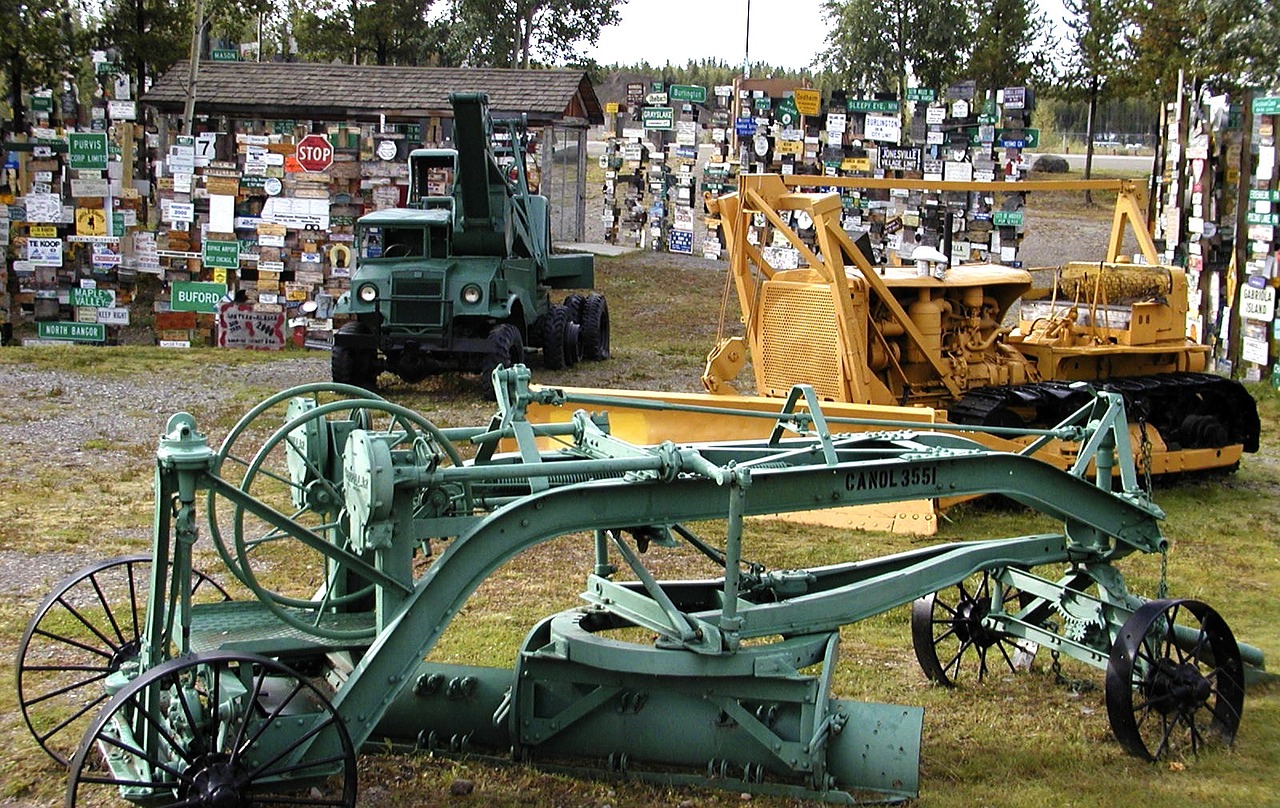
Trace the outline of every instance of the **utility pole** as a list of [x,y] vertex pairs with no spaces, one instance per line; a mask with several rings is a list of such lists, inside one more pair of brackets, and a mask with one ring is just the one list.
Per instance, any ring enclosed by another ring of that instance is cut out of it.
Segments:
[[749,53],[750,31],[750,20],[751,0],[747,0],[746,5],[746,30],[744,48],[743,77],[749,79]]
[[202,49],[202,39],[204,25],[203,14],[203,8],[204,0],[195,0],[193,10],[193,29],[190,54],[183,122],[183,134],[189,136],[193,134],[194,112],[196,96],[196,85],[198,74],[199,60]]

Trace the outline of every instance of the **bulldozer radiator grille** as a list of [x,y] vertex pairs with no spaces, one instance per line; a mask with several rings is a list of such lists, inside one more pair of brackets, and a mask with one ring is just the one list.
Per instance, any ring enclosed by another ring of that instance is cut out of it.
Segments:
[[839,400],[841,395],[838,327],[833,315],[830,293],[826,288],[804,284],[766,283],[763,288],[761,332],[763,376],[767,389],[760,393],[770,395],[785,395],[794,384],[809,383],[821,397]]
[[443,326],[444,320],[443,292],[444,286],[442,278],[399,278],[392,281],[391,321],[398,325],[421,326]]

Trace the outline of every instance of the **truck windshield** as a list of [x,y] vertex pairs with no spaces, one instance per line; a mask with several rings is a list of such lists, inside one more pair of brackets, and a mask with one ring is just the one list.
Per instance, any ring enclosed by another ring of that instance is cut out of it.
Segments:
[[424,245],[427,234],[426,228],[370,228],[363,233],[360,246],[362,258],[392,258],[419,257],[427,254]]

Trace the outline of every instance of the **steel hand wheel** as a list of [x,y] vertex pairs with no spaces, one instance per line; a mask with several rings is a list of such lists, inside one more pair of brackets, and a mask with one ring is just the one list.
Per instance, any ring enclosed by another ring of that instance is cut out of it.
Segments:
[[[439,429],[415,412],[348,385],[316,384],[290,390],[267,399],[244,416],[221,446],[213,472],[236,491],[211,489],[209,507],[211,533],[231,571],[282,621],[311,635],[340,641],[372,638],[376,628],[330,620],[333,614],[371,610],[375,587],[397,585],[374,568],[372,553],[352,543],[342,449],[353,434],[373,435],[386,452],[402,450],[433,456],[436,462],[463,463],[460,454]],[[262,440],[251,456],[239,447],[256,438]],[[459,492],[464,510],[470,508],[467,490]]]

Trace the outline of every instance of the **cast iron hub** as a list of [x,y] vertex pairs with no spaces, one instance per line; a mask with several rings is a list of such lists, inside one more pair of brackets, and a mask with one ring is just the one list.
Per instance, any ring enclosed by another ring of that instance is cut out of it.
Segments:
[[252,804],[244,798],[240,790],[246,778],[241,766],[223,754],[205,756],[197,760],[188,771],[190,785],[182,796],[194,804],[219,808],[239,808]]
[[991,608],[991,597],[966,598],[957,603],[956,614],[953,623],[955,634],[962,644],[971,643],[983,648],[989,647],[999,641],[1000,635],[988,629],[983,622]]
[[1181,714],[1191,714],[1208,702],[1213,690],[1212,683],[1202,675],[1198,666],[1189,662],[1179,663],[1163,658],[1155,667],[1148,681],[1147,694],[1150,706],[1162,715]]
[[118,671],[124,663],[133,660],[137,658],[140,650],[140,641],[136,639],[125,642],[114,650],[108,664],[109,670],[112,672]]

